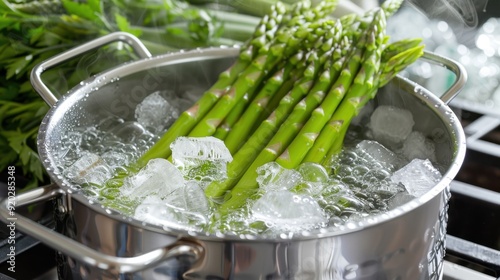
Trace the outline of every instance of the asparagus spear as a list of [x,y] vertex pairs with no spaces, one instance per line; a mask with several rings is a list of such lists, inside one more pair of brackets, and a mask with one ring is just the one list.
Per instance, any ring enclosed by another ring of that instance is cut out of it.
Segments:
[[304,99],[299,102],[293,109],[290,115],[278,129],[271,139],[258,155],[245,171],[231,192],[231,198],[222,204],[220,209],[223,214],[231,209],[240,207],[246,200],[248,196],[254,193],[258,186],[256,180],[257,173],[254,171],[259,167],[268,162],[275,160],[284,150],[289,144],[316,107],[321,103],[332,80],[336,78],[334,73],[338,73],[344,64],[345,56],[339,57],[333,64],[331,68],[324,72]]
[[[305,67],[305,63],[299,63],[291,75],[281,75],[280,71],[275,79],[268,80],[262,91],[258,94],[254,100],[238,122],[233,131],[230,132],[225,142],[229,150],[233,153],[247,140],[249,134],[253,131],[255,123],[264,115],[267,117],[265,110],[266,108],[268,112],[272,112],[275,108],[274,102],[283,98],[282,94],[276,94],[276,92],[286,93],[291,87],[294,81],[293,76],[297,76],[297,73],[303,73]],[[333,32],[327,32],[318,40],[317,45],[313,48],[318,50],[318,54],[322,57],[323,54],[331,49],[334,43],[338,44],[342,33],[340,24],[338,21],[336,27],[334,22],[326,22],[325,24],[326,28],[330,28],[330,24],[332,24]],[[286,80],[288,80],[280,90],[279,86]],[[267,106],[271,97],[274,100]],[[323,64],[323,61],[318,64]]]
[[375,54],[381,50],[381,45],[383,42],[385,26],[385,18],[381,9],[373,19],[371,25],[362,38],[356,43],[355,51],[347,66],[342,72],[339,78],[332,87],[328,94],[319,107],[315,109],[298,135],[289,146],[275,161],[286,168],[295,168],[300,164],[314,143],[320,132],[331,117],[340,103],[345,94],[353,91],[360,94],[370,91],[373,83],[373,76],[378,70],[379,59]]
[[[251,112],[260,111],[259,108],[263,107],[271,97],[275,95],[287,79],[291,76],[295,76],[295,74],[291,75],[291,72],[299,72],[302,70],[295,67],[298,61],[300,61],[304,55],[303,52],[299,52],[289,60],[291,63],[280,62],[282,66],[278,66],[276,72],[269,78],[265,82],[264,86],[259,91],[252,101],[247,94],[239,101],[226,117],[221,125],[220,124],[213,136],[225,141],[228,148],[231,152],[233,154],[240,144],[245,141],[245,134],[241,134],[242,129],[248,129],[249,131],[252,126],[241,127],[240,123],[242,117],[245,119],[249,117],[244,117]],[[235,132],[231,130],[235,126],[236,130],[240,130],[240,131]]]
[[138,160],[137,165],[142,166],[146,164],[151,158],[167,158],[171,155],[170,144],[179,136],[187,135],[196,124],[213,106],[234,82],[243,70],[248,67],[252,60],[266,44],[268,38],[273,36],[276,32],[286,13],[286,9],[282,3],[279,2],[273,6],[269,16],[263,17],[256,28],[254,33],[248,43],[243,48],[235,63],[228,69],[219,75],[219,79],[191,108],[182,113],[179,117],[164,135]]
[[[342,102],[339,108],[335,113],[331,121],[340,123],[337,129],[338,133],[331,133],[331,136],[327,136],[332,142],[327,154],[323,158],[321,163],[325,166],[328,166],[335,155],[341,151],[343,141],[351,120],[355,117],[363,106],[374,97],[378,89],[386,84],[399,72],[414,62],[423,55],[423,50],[424,46],[416,46],[414,47],[396,54],[389,58],[387,56],[388,61],[383,61],[380,73],[377,74],[376,85],[374,89],[364,96],[360,97],[353,96],[353,97]],[[394,44],[395,47],[402,46],[407,43],[402,41]],[[420,40],[417,40],[409,44],[414,44]],[[387,55],[391,52],[390,48],[387,53]]]
[[[315,49],[307,56],[308,64],[304,71],[303,75],[294,85],[291,91],[285,97],[281,99],[279,105],[265,121],[261,122],[259,126],[256,130],[233,157],[233,161],[228,164],[227,169],[229,179],[222,182],[213,182],[206,188],[205,193],[208,197],[220,197],[235,185],[248,167],[254,160],[258,154],[270,140],[301,99],[308,94],[319,71],[323,68],[323,63],[327,64],[326,68],[329,69],[328,63],[332,61],[326,58],[332,56],[332,52],[325,52],[322,56],[318,57]],[[334,57],[337,58],[341,56],[340,49],[336,48]]]
[[337,1],[331,0],[322,2],[314,8],[306,10],[301,14],[291,18],[284,28],[279,29],[276,33],[276,37],[269,45],[268,49],[265,47],[260,50],[260,54],[254,61],[241,75],[241,79],[236,80],[229,92],[220,98],[212,109],[193,129],[188,136],[205,136],[212,135],[223,120],[232,109],[241,99],[246,93],[252,100],[256,91],[256,85],[259,85],[265,77],[267,73],[273,69],[281,59],[285,59],[297,52],[300,48],[309,49],[321,34],[326,32],[322,27],[321,20],[329,13],[335,9]]
[[[394,75],[418,59],[422,54],[423,50],[423,46],[419,45],[421,41],[420,39],[408,39],[393,43],[387,46],[382,53],[380,74],[378,75],[376,88],[369,94],[371,99],[377,89],[383,86],[392,79]],[[304,159],[303,162],[325,162],[329,162],[334,154],[339,151],[342,146],[344,136],[347,130],[348,124],[344,124],[345,120],[340,120],[332,117],[328,123],[323,129]],[[325,155],[332,149],[328,157]]]
[[351,120],[358,114],[360,109],[370,100],[375,96],[377,89],[385,85],[400,71],[417,60],[423,53],[424,46],[417,46],[402,52],[392,57],[383,66],[383,70],[378,75],[376,87],[369,93],[361,98],[353,96],[353,97],[342,102],[338,109],[332,117],[331,121],[340,123],[338,130],[339,134],[333,134],[333,137],[330,137],[331,145],[325,157],[323,158],[321,163],[326,167],[330,164],[333,157],[341,151],[343,141]]

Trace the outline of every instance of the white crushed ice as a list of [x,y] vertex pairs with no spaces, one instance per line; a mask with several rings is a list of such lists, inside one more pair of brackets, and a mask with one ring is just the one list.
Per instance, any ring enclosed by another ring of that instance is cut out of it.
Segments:
[[381,165],[382,168],[390,171],[400,167],[402,163],[402,160],[395,153],[388,149],[377,141],[369,140],[363,140],[356,145],[356,151],[365,159],[368,164],[368,166]]
[[290,190],[302,181],[303,179],[300,173],[293,169],[288,169],[284,168],[276,162],[269,162],[257,168],[257,175],[258,173],[257,181],[261,189],[265,191],[284,190]]
[[203,191],[199,185],[193,181],[188,181],[184,187],[177,188],[168,196],[162,199],[156,195],[152,195],[145,198],[135,209],[134,218],[143,221],[167,227],[184,229],[189,230],[196,230],[210,222],[208,217],[209,209],[209,205]]

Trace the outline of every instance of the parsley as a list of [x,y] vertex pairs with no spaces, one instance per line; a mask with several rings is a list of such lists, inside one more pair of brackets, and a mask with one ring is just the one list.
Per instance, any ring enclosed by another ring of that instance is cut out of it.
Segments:
[[[32,88],[29,79],[30,71],[35,65],[68,49],[103,35],[116,31],[126,31],[139,37],[153,54],[159,54],[174,50],[210,46],[239,44],[248,39],[260,18],[246,15],[234,15],[235,12],[215,11],[180,0],[99,0],[73,1],[67,0],[13,1],[1,0],[0,6],[0,172],[12,165],[19,167],[29,181],[27,189],[49,182],[38,156],[36,142],[39,124],[49,108]],[[111,47],[87,54],[75,61],[71,61],[44,74],[43,79],[53,92],[60,96],[79,82],[118,63],[130,60],[133,53]]]

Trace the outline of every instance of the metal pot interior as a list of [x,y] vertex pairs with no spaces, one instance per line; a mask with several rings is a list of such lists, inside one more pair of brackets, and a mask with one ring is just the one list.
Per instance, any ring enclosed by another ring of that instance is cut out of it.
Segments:
[[[118,213],[104,209],[98,204],[90,202],[81,192],[78,187],[65,180],[61,174],[59,159],[54,155],[63,136],[79,128],[93,125],[110,116],[118,116],[126,120],[134,120],[134,112],[136,105],[152,92],[165,89],[174,90],[179,96],[188,92],[199,96],[216,80],[219,74],[230,66],[238,52],[237,48],[215,48],[194,51],[168,54],[124,64],[83,82],[68,93],[49,111],[41,125],[38,141],[39,154],[46,169],[53,180],[76,199],[102,213],[123,221],[123,217]],[[456,117],[449,107],[432,93],[405,78],[397,77],[380,91],[377,96],[368,106],[378,106],[382,104],[388,104],[411,110],[415,119],[415,128],[436,141],[437,160],[442,169],[443,179],[428,193],[382,215],[371,217],[368,223],[359,222],[352,225],[331,230],[325,230],[293,238],[315,238],[319,236],[343,234],[384,222],[418,207],[439,194],[447,187],[458,171],[463,160],[465,149],[463,131]],[[165,232],[165,229],[127,218],[128,222],[156,231]],[[184,234],[182,230],[172,229],[172,232]]]

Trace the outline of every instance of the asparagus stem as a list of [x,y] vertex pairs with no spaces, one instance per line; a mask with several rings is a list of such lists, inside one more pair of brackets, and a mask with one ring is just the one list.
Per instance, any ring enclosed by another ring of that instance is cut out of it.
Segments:
[[229,119],[232,115],[233,110],[228,116],[225,121],[225,127],[229,127],[230,130],[225,141],[226,146],[233,155],[241,145],[241,144],[245,142],[253,127],[256,118],[261,114],[271,97],[275,95],[283,84],[285,80],[289,78],[290,73],[295,65],[291,64],[287,64],[284,68],[280,68],[274,75],[267,80],[264,86],[250,103],[248,107],[241,115],[237,121],[233,122]]
[[313,128],[317,136],[317,141],[310,141],[308,144],[311,148],[305,151],[301,150],[297,152],[297,148],[291,145],[290,150],[294,149],[295,153],[294,164],[297,165],[303,161],[320,162],[328,151],[336,136],[342,129],[342,127],[349,124],[351,119],[343,118],[334,118],[339,111],[345,110],[346,104],[356,103],[367,96],[372,93],[376,85],[376,79],[373,78],[379,73],[382,49],[386,39],[385,34],[385,28],[386,20],[383,10],[379,10],[375,15],[373,19],[372,24],[366,35],[366,42],[361,43],[367,48],[362,58],[361,66],[350,87],[346,89],[345,95],[340,98],[335,98],[339,95],[332,95],[332,100],[327,100],[330,94],[320,108],[324,114],[313,115],[309,121],[311,122],[311,129],[305,131],[305,133],[312,133]]
[[[222,213],[241,206],[251,194],[255,192],[258,187],[256,180],[257,174],[256,169],[266,163],[274,160],[280,155],[293,139],[305,122],[309,117],[314,109],[319,105],[325,96],[325,93],[330,83],[330,74],[321,75],[318,81],[302,100],[294,107],[291,113],[277,130],[265,147],[260,152],[255,159],[247,168],[242,170],[245,171],[231,192],[231,198],[222,204],[220,209]],[[342,65],[343,61],[340,57],[336,65]],[[328,74],[328,71],[323,72]]]
[[329,61],[325,58],[330,56],[332,52],[326,52],[320,58],[316,54],[316,50],[314,50],[307,56],[308,64],[301,78],[294,85],[292,89],[285,97],[281,99],[278,106],[267,119],[262,122],[256,130],[233,157],[233,161],[228,164],[227,169],[229,179],[222,182],[213,182],[206,188],[205,193],[208,197],[215,198],[222,196],[236,184],[252,162],[254,161],[258,154],[270,140],[301,99],[308,94],[318,73],[322,67],[322,64]]
[[248,43],[244,45],[235,63],[228,69],[219,75],[217,82],[206,92],[202,96],[191,108],[182,113],[179,117],[163,136],[137,160],[137,165],[144,166],[150,159],[157,158],[167,158],[171,155],[170,145],[177,137],[187,135],[198,122],[201,118],[205,116],[227,90],[236,80],[242,71],[248,67],[252,60],[261,50],[266,45],[267,39],[275,34],[284,17],[286,10],[283,4],[279,2],[273,6],[269,16],[263,17],[256,28],[254,33]]
[[385,20],[378,17],[374,17],[372,22],[365,34],[356,44],[354,52],[349,60],[347,65],[342,71],[339,78],[331,88],[326,97],[319,107],[315,109],[306,123],[297,136],[290,145],[275,161],[286,168],[295,168],[301,163],[311,148],[320,151],[320,147],[313,147],[313,145],[318,146],[316,139],[341,102],[347,92],[354,90],[361,91],[365,89],[369,90],[371,86],[370,82],[377,70],[378,59],[372,57],[372,53],[377,50],[377,43],[375,39],[384,31],[384,24]]
[[[365,105],[367,101],[374,97],[377,90],[386,84],[400,71],[417,60],[423,53],[424,46],[415,45],[414,43],[408,44],[405,42],[399,41],[386,47],[382,55],[382,61],[380,73],[376,79],[377,83],[376,87],[367,96],[370,98],[362,99],[356,110],[352,110],[350,115],[346,115],[345,119],[340,120],[337,116],[332,117],[329,123],[321,132],[314,147],[308,153],[304,161],[315,162],[320,162],[326,166],[330,165],[333,157],[341,151],[344,138],[349,126],[351,119],[358,114],[359,110]],[[393,51],[398,48],[398,52]],[[392,58],[388,53],[392,53]],[[410,48],[405,50],[408,45]]]
[[284,19],[284,27],[277,30],[274,38],[270,43],[261,47],[259,51],[260,54],[248,68],[241,75],[242,78],[237,80],[224,96],[218,99],[214,107],[192,130],[189,135],[192,136],[202,136],[213,135],[217,127],[232,109],[239,100],[247,93],[250,99],[253,99],[256,89],[255,85],[259,85],[265,77],[266,74],[274,68],[281,59],[287,58],[297,52],[300,48],[309,49],[322,34],[326,32],[321,23],[316,21],[323,19],[334,10],[337,4],[337,0],[330,0],[328,1],[323,1],[315,7],[310,9],[310,1],[298,2],[293,11],[290,20]]

